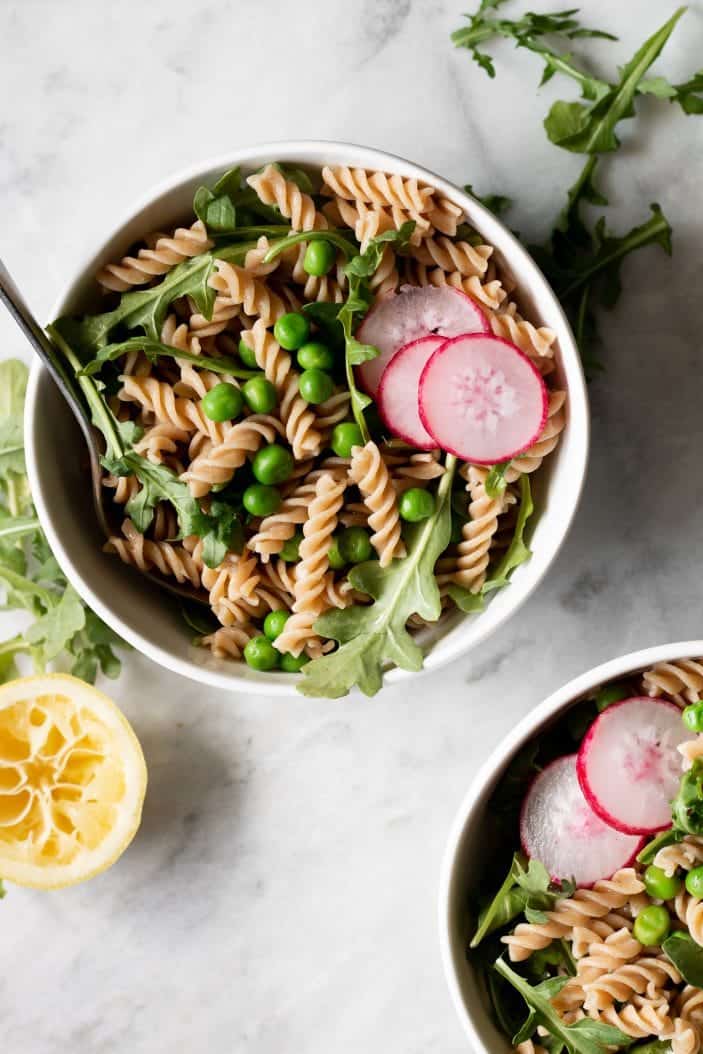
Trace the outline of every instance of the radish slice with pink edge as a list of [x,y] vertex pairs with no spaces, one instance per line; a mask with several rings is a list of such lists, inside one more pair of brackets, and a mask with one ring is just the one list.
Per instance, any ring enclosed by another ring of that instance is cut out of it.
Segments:
[[437,445],[421,422],[418,403],[418,393],[420,377],[427,362],[432,355],[445,341],[445,337],[432,335],[421,338],[403,346],[392,358],[382,375],[377,397],[377,406],[383,422],[393,435],[420,449],[431,450]]
[[679,707],[663,698],[633,697],[611,705],[594,721],[580,746],[578,757],[578,776],[582,790],[593,810],[607,823],[617,830],[625,833],[650,835],[671,826],[671,801],[677,793],[682,769],[682,760],[676,746],[692,736],[683,726]]
[[511,459],[528,449],[538,438],[546,422],[548,401],[547,389],[539,372],[526,355],[511,343],[495,336],[482,334],[463,334],[445,342],[428,361],[420,379],[419,404],[421,421],[438,446],[464,460],[484,464],[493,464]]
[[357,341],[375,346],[380,352],[379,356],[357,367],[357,376],[362,386],[369,395],[376,398],[382,374],[388,364],[400,348],[421,337],[434,334],[447,337],[461,333],[490,332],[490,326],[485,314],[472,298],[452,286],[430,287],[403,286],[398,293],[388,294],[377,301],[364,319],[356,334]]
[[525,854],[542,862],[554,880],[574,880],[578,886],[588,886],[600,879],[610,878],[616,871],[632,863],[644,842],[644,838],[624,834],[612,828],[593,812],[582,792],[577,775],[577,754],[558,758],[545,768],[533,781],[523,803],[520,820],[520,837]]

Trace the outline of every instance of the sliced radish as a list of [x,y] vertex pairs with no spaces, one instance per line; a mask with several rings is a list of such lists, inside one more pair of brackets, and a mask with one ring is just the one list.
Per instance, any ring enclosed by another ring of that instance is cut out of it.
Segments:
[[526,450],[539,437],[547,418],[548,396],[544,381],[536,368],[518,348],[501,338],[483,334],[463,334],[445,342],[434,354],[427,364],[420,379],[419,404],[421,421],[437,445],[467,461],[489,464],[508,460]]
[[656,698],[634,697],[611,705],[595,720],[581,744],[578,756],[578,776],[581,787],[592,809],[607,823],[617,830],[631,834],[653,834],[671,825],[671,802],[677,791],[681,774],[681,758],[676,746],[691,737],[682,724],[680,709],[671,702]]
[[376,397],[382,375],[386,366],[401,347],[421,337],[436,334],[448,337],[463,333],[491,332],[488,320],[476,302],[460,290],[451,286],[429,287],[403,286],[398,293],[392,293],[379,299],[363,321],[356,335],[358,341],[377,347],[381,354],[377,357],[357,367],[358,380],[370,396]]
[[578,886],[590,885],[599,879],[610,878],[617,870],[630,864],[643,844],[643,839],[614,830],[592,811],[580,788],[577,772],[577,754],[557,759],[535,778],[524,800],[520,820],[520,837],[525,854],[542,862],[554,880],[573,878]]
[[445,337],[432,335],[421,338],[403,346],[393,357],[383,372],[377,396],[377,406],[383,422],[393,435],[420,449],[433,449],[436,444],[421,422],[418,403],[418,393],[420,377],[427,362],[432,355],[445,341]]

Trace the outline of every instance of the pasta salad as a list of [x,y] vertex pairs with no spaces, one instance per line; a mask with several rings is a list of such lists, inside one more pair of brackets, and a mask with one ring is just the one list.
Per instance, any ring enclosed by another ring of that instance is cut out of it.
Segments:
[[519,1054],[561,1051],[595,1054],[636,1044],[638,1050],[696,1054],[703,1044],[703,702],[703,660],[686,660],[660,664],[629,680],[604,686],[594,697],[580,703],[516,757],[488,804],[496,846],[520,846],[507,866],[507,875],[499,889],[486,890],[477,907],[468,956],[483,975],[496,1020]]
[[533,511],[530,478],[556,446],[566,421],[566,394],[555,382],[555,333],[524,318],[515,292],[494,261],[492,248],[468,225],[460,209],[431,186],[396,175],[339,166],[310,171],[274,162],[245,177],[238,167],[195,193],[192,218],[170,233],[155,232],[96,275],[106,306],[99,314],[59,319],[48,329],[58,351],[75,371],[106,442],[104,487],[115,529],[105,548],[133,567],[187,584],[210,607],[211,625],[197,614],[198,643],[220,658],[244,661],[256,670],[302,671],[299,688],[306,695],[337,697],[356,685],[369,695],[379,690],[387,663],[416,671],[423,663],[417,632],[452,608],[475,613],[529,555],[526,536]]

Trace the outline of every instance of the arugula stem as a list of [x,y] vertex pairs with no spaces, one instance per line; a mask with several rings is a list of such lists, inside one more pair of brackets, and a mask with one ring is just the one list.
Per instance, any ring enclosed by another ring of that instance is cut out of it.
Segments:
[[92,379],[82,374],[82,364],[77,355],[64,339],[53,324],[47,327],[47,332],[51,340],[58,348],[70,365],[88,403],[93,421],[102,433],[106,443],[108,456],[119,458],[123,455],[124,449],[115,418],[101,395]]
[[275,243],[266,254],[263,259],[263,263],[270,263],[289,248],[298,244],[316,241],[325,241],[332,244],[348,258],[355,256],[358,252],[358,248],[346,237],[337,230],[321,230],[319,231],[303,231],[292,234]]
[[18,480],[12,475],[7,477],[6,486],[6,495],[9,513],[13,517],[18,517],[20,510],[20,505],[18,485]]
[[8,508],[13,518],[12,522],[6,525],[0,526],[0,539],[4,539],[19,538],[25,535],[34,533],[41,528],[38,518],[34,517],[18,517],[13,510],[12,504],[8,501]]
[[0,655],[9,655],[21,653],[26,653],[30,651],[30,647],[25,641],[21,633],[14,637],[0,643]]

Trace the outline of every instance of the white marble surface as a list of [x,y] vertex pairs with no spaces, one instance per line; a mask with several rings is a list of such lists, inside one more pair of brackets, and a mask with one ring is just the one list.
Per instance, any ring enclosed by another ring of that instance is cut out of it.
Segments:
[[[435,900],[440,858],[449,822],[477,764],[513,723],[563,680],[616,653],[662,641],[703,636],[700,573],[703,520],[700,259],[703,122],[650,102],[607,179],[618,227],[644,217],[649,201],[661,201],[675,228],[675,260],[651,250],[625,266],[625,295],[616,313],[603,321],[608,371],[593,387],[593,457],[579,519],[551,576],[517,618],[472,656],[433,677],[362,702],[278,701],[221,695],[182,681],[132,654],[114,691],[144,743],[151,779],[142,832],[117,868],[84,888],[48,895],[12,890],[0,908],[3,942],[0,996],[3,1048],[11,1054],[211,1052],[338,1054],[457,1054],[467,1048],[445,992],[436,939]],[[77,261],[143,190],[181,165],[247,142],[288,137],[342,138],[399,151],[460,182],[509,193],[520,201],[514,226],[538,236],[579,161],[547,144],[539,123],[557,90],[534,91],[539,75],[535,58],[502,45],[494,84],[448,42],[466,0],[235,0],[231,2],[1,0],[0,9],[0,174],[3,256],[39,313],[44,314]],[[612,68],[675,8],[674,0],[583,0],[589,21],[619,33],[622,43],[593,48]],[[667,50],[665,67],[675,80],[696,68],[703,28],[700,6],[695,4]],[[22,342],[6,317],[0,317],[0,355],[24,354]]]

